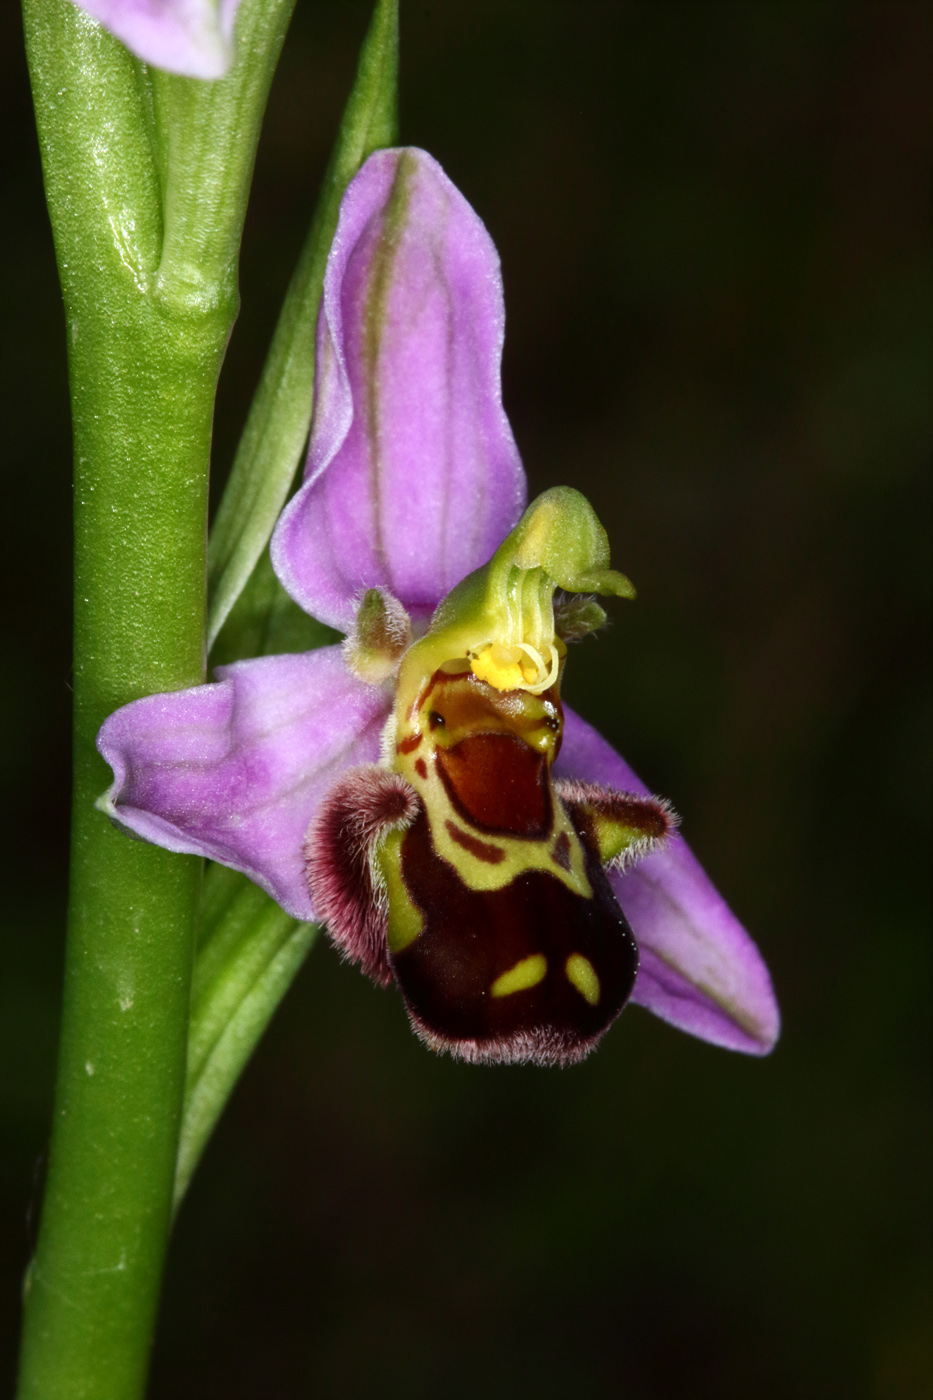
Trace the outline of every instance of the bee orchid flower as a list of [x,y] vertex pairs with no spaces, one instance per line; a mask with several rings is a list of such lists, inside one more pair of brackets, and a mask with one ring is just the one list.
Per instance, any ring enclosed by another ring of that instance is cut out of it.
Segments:
[[504,312],[498,256],[484,225],[430,155],[407,148],[371,155],[345,194],[327,269],[319,319],[314,413],[304,482],[277,522],[270,553],[281,584],[304,610],[347,635],[344,644],[220,666],[214,683],[137,700],[107,718],[97,742],[115,777],[100,805],[123,828],[174,851],[194,852],[245,872],[296,918],[323,921],[336,945],[380,985],[397,984],[415,1031],[431,1046],[473,1061],[568,1063],[589,1052],[629,999],[700,1038],[747,1053],[767,1053],[778,1035],[778,1013],[767,970],[754,944],[691,855],[668,805],[651,794],[605,740],[560,701],[569,643],[605,620],[593,595],[632,596],[629,580],[610,568],[607,538],[588,502],[572,488],[554,488],[525,509],[525,475],[500,398]]

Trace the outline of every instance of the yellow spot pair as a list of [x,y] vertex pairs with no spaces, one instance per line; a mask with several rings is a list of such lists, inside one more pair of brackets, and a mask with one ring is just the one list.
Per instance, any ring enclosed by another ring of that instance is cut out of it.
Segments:
[[[521,960],[495,980],[490,988],[493,997],[504,997],[537,986],[547,974],[547,960],[542,954],[536,954]],[[565,972],[569,981],[591,1006],[595,1006],[599,1002],[601,989],[598,976],[591,962],[581,954],[574,953],[569,956],[565,965]]]

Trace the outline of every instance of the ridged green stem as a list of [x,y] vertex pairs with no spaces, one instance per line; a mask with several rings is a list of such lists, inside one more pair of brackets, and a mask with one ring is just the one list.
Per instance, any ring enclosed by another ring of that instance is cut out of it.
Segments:
[[[197,683],[204,672],[207,483],[215,386],[236,310],[236,259],[262,109],[290,12],[292,0],[244,0],[238,34],[250,35],[250,63],[214,85],[153,75],[67,0],[25,0],[26,35],[47,192],[65,303],[74,435],[75,580],[74,755],[72,870],[61,1042],[48,1175],[37,1250],[26,1280],[19,1400],[132,1400],[142,1396],[168,1235],[186,1062],[193,931],[201,862],[127,840],[92,805],[110,778],[95,750],[96,730],[109,711],[141,695]],[[63,474],[49,471],[49,490],[68,490]]]

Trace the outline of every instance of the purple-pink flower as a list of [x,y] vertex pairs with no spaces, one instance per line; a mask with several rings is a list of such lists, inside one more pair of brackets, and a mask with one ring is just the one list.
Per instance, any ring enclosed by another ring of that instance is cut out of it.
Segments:
[[214,79],[224,76],[233,62],[233,30],[239,0],[75,0],[76,4],[122,41],[131,52],[147,63],[177,74],[204,79]]
[[[308,877],[308,837],[339,812],[353,825],[353,800],[369,811],[380,804],[408,823],[418,804],[401,778],[383,779],[397,731],[395,671],[412,638],[422,637],[436,609],[461,580],[500,556],[525,507],[525,477],[500,397],[504,313],[498,256],[482,222],[432,158],[418,150],[389,150],[371,156],[347,190],[327,268],[319,320],[314,414],[304,483],[283,513],[272,540],[272,560],[282,585],[307,612],[349,634],[349,642],[304,654],[264,657],[218,668],[215,683],[138,700],[107,718],[97,744],[115,775],[101,805],[123,828],[174,851],[194,852],[245,872],[296,918],[311,920],[319,913]],[[638,971],[631,1000],[694,1035],[734,1050],[767,1054],[778,1036],[779,1018],[768,972],[753,942],[708,880],[681,836],[676,834],[636,864],[609,871],[609,885],[638,942]],[[585,783],[621,790],[636,807],[649,792],[620,756],[581,718],[567,710],[554,777]],[[551,668],[529,692],[543,715],[559,661],[543,645],[509,650],[523,665]],[[376,888],[365,939],[384,938],[386,890]],[[390,965],[378,948],[365,954],[344,939],[343,946],[373,974]],[[444,679],[483,689],[479,661]],[[381,610],[382,630],[362,620],[370,603]],[[583,591],[622,591],[594,575]],[[493,676],[493,699],[507,687]]]

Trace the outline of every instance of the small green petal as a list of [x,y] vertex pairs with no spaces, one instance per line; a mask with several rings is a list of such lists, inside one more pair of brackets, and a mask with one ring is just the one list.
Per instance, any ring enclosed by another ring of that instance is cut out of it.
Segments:
[[634,598],[635,588],[623,574],[609,568],[610,555],[608,537],[587,499],[573,488],[563,486],[553,488],[539,496],[529,507],[519,524],[497,552],[494,563],[507,560],[520,569],[541,568],[556,585],[570,592],[589,592]]
[[558,587],[572,593],[598,593],[633,598],[636,592],[625,575],[609,568],[609,538],[584,495],[569,487],[556,487],[542,494],[530,505],[514,530],[506,537],[489,563],[463,580],[438,607],[427,635],[410,650],[403,664],[399,695],[408,703],[412,697],[408,693],[417,676],[431,673],[452,659],[467,659],[476,675],[500,691],[520,689],[541,693],[557,681],[565,649],[555,626],[553,595]]

